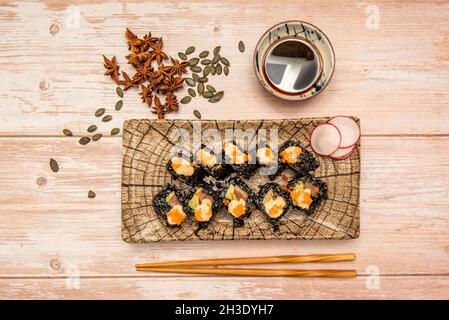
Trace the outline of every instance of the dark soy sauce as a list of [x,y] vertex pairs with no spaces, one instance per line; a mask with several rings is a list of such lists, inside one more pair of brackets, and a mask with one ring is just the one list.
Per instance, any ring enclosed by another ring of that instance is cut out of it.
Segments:
[[286,93],[295,94],[302,92],[309,88],[317,79],[321,72],[321,62],[319,57],[314,48],[300,39],[288,38],[277,43],[269,50],[266,56],[264,66],[264,71],[269,83],[276,89]]

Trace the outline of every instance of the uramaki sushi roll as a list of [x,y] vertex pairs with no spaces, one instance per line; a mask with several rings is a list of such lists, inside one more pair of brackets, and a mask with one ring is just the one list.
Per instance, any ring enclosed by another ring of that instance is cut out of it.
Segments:
[[293,170],[298,173],[307,173],[313,171],[319,167],[319,163],[311,153],[303,148],[298,142],[288,140],[279,149],[279,163],[284,164],[289,167]]
[[227,142],[223,146],[223,152],[225,163],[230,165],[235,173],[236,172],[238,176],[248,179],[256,172],[258,167],[256,163],[252,163],[253,159],[251,154],[243,151],[239,146],[234,143]]
[[215,195],[207,186],[198,186],[193,188],[190,193],[186,196],[185,201],[186,206],[185,207],[187,213],[191,214],[200,227],[206,227],[220,207],[221,205],[219,196]]
[[230,175],[232,171],[232,169],[230,166],[223,163],[217,163],[219,162],[216,156],[213,151],[203,146],[203,147],[199,149],[195,152],[194,157],[195,161],[202,167],[205,172],[217,179],[223,179]]
[[258,205],[260,210],[265,213],[270,220],[273,221],[277,220],[286,213],[287,213],[290,207],[291,203],[290,197],[288,191],[282,190],[278,184],[273,182],[271,182],[262,186],[259,192],[258,197]]
[[227,212],[232,215],[235,221],[237,226],[243,226],[243,218],[249,217],[252,211],[256,204],[255,196],[253,192],[248,185],[247,185],[238,178],[229,178],[224,182],[222,190],[221,196],[223,203],[226,208]]
[[308,174],[300,175],[295,177],[290,181],[288,185],[290,196],[291,201],[293,206],[302,211],[308,214],[312,213],[318,205],[322,199],[327,199],[327,185],[322,181]]
[[181,156],[175,156],[168,160],[166,167],[168,171],[174,179],[178,179],[185,183],[190,184],[194,184],[200,182],[205,175],[205,173],[203,169],[193,161],[192,161]]
[[153,199],[153,204],[156,211],[159,215],[166,219],[168,225],[173,227],[180,226],[187,218],[182,202],[182,195],[176,187],[176,186],[170,184],[166,184],[163,188]]

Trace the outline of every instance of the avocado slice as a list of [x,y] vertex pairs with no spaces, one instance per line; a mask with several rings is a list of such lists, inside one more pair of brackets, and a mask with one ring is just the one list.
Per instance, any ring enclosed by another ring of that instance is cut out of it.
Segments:
[[262,204],[265,204],[271,200],[273,199],[274,195],[274,193],[272,189],[270,189],[266,194],[262,202],[264,203]]
[[189,202],[188,205],[191,209],[195,209],[199,204],[199,199],[198,195],[194,195]]
[[228,189],[225,195],[225,198],[229,200],[233,200],[235,197],[235,189],[234,185],[230,185],[228,188]]
[[170,192],[168,196],[166,198],[166,203],[169,203],[170,201],[173,197],[174,195],[175,197],[175,192],[173,191],[171,192]]

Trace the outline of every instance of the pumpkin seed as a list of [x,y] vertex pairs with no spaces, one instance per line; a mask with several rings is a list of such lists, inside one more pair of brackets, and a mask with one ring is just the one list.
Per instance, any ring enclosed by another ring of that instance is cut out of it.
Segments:
[[63,134],[67,136],[73,136],[73,133],[68,129],[63,129]]
[[215,66],[216,72],[219,76],[222,72],[222,65],[219,63]]
[[201,113],[199,111],[195,109],[194,111],[193,109],[193,113],[194,115],[197,119],[201,119]]
[[112,116],[111,115],[107,115],[103,117],[102,120],[104,122],[110,122],[108,121],[112,120]]
[[245,43],[244,45],[243,41],[240,40],[238,44],[239,51],[242,53],[245,51]]
[[59,166],[57,162],[57,161],[52,158],[50,158],[49,165],[52,171],[56,173],[57,172],[59,171]]
[[95,112],[95,116],[98,117],[102,116],[105,112],[105,109],[104,108],[100,108]]
[[199,63],[200,59],[198,58],[193,58],[189,60],[189,67],[191,67],[195,66]]
[[216,92],[216,89],[211,85],[206,85],[206,89],[209,91],[214,92]]
[[221,100],[221,99],[224,95],[224,91],[220,91],[216,93],[215,93],[213,97],[211,97],[215,100]]
[[121,87],[117,87],[116,90],[117,95],[122,98],[124,97],[124,93],[122,88]]
[[192,77],[195,82],[197,82],[200,77],[199,75],[194,73],[193,75],[192,73]]
[[120,129],[118,128],[113,128],[111,131],[111,135],[116,135],[120,133]]
[[122,110],[121,109],[123,106],[123,102],[124,101],[120,100],[116,103],[115,108],[116,111]]
[[226,76],[228,76],[229,72],[229,67],[228,66],[224,66],[223,71]]
[[194,90],[191,88],[189,88],[188,91],[189,95],[193,97],[196,97],[196,93],[195,90]]
[[203,76],[205,76],[209,75],[209,74],[211,71],[211,67],[212,66],[208,65],[203,69]]
[[84,137],[80,138],[79,142],[81,145],[85,145],[89,143],[91,140],[89,137]]
[[204,83],[208,81],[208,78],[203,76],[204,77],[200,77],[198,80],[199,82],[203,82]]
[[93,132],[97,130],[97,126],[96,125],[92,125],[88,127],[87,131],[89,132]]
[[88,198],[95,198],[96,196],[95,192],[94,192],[91,190],[89,190],[88,193]]
[[201,64],[205,65],[209,65],[211,62],[211,60],[209,59],[205,59],[201,61]]
[[191,86],[192,87],[196,85],[195,80],[191,78],[187,78],[186,81],[187,85]]
[[203,97],[208,98],[210,98],[214,95],[213,92],[208,91],[204,91],[206,92],[203,92]]
[[198,94],[201,95],[203,94],[204,90],[204,84],[200,82],[197,87]]
[[186,96],[184,97],[179,101],[183,104],[189,104],[187,103],[191,102],[191,98],[190,96]]
[[194,72],[198,73],[202,71],[202,68],[199,66],[194,66],[189,69],[193,72]]
[[208,102],[212,103],[216,103],[220,100],[217,100],[212,97],[213,98],[209,98],[208,101]]
[[182,52],[178,52],[178,55],[180,59],[185,61],[186,60],[188,59],[186,54]]
[[220,60],[224,65],[229,66],[230,66],[230,64],[229,60],[224,57],[221,57]]
[[216,67],[215,66],[211,66],[211,74],[214,75],[216,74]]
[[102,136],[102,134],[98,133],[100,134],[96,134],[92,137],[92,141],[98,141]]
[[193,46],[191,46],[187,48],[185,52],[186,55],[188,55],[194,52],[195,51],[195,47]]
[[204,51],[200,53],[199,56],[201,58],[205,58],[209,55],[209,51]]
[[212,60],[212,64],[216,64],[220,59],[220,55],[216,55]]
[[221,47],[222,46],[218,46],[214,48],[213,53],[214,55],[218,55],[220,51]]

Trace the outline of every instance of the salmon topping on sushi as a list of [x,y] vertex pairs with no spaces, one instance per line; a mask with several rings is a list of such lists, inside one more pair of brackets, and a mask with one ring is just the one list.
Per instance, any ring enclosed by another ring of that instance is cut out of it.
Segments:
[[242,216],[247,212],[246,203],[248,199],[248,195],[240,186],[231,184],[228,188],[224,197],[228,200],[227,207],[228,212],[235,217],[238,218]]
[[[319,189],[315,186],[308,184],[308,186],[302,182],[298,182],[290,194],[294,204],[303,209],[309,209],[309,208],[312,203],[312,196],[315,196],[317,192],[318,194]],[[313,188],[316,193],[312,195],[312,189],[311,191],[312,186]]]
[[184,212],[181,205],[175,205],[171,210],[166,213],[167,221],[169,225],[180,225],[187,219],[187,215]]
[[210,220],[213,214],[212,210],[213,202],[213,197],[207,194],[203,189],[204,188],[199,187],[194,194],[188,203],[189,208],[193,210],[196,221],[201,222],[206,222]]
[[184,176],[191,176],[194,174],[195,168],[194,166],[195,164],[183,158],[179,157],[173,157],[171,161],[171,165],[176,174]]
[[264,147],[266,148],[259,148],[257,151],[256,155],[259,163],[263,165],[268,166],[274,163],[275,161],[275,155],[273,151],[268,147]]
[[229,158],[231,163],[234,164],[243,164],[251,160],[252,159],[250,154],[247,154],[241,151],[235,144],[229,143],[225,143],[223,149],[226,157]]
[[217,162],[217,160],[216,156],[210,153],[203,149],[200,149],[196,154],[196,156],[199,162],[203,165],[210,168],[214,166]]
[[294,164],[298,162],[298,158],[303,152],[302,148],[298,146],[290,146],[286,148],[280,153],[281,162],[290,164]]
[[265,211],[270,218],[277,218],[283,214],[284,210],[284,209],[287,204],[284,198],[277,195],[273,190],[269,190],[262,201],[264,208]]

